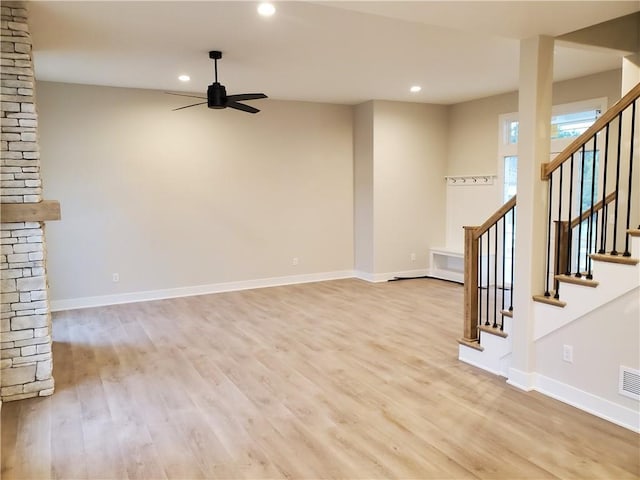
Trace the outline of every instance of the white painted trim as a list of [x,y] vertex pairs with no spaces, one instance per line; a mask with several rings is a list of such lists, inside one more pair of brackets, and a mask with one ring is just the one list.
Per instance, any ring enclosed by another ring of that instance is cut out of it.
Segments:
[[260,288],[333,280],[358,277],[352,270],[326,272],[249,280],[183,287],[149,291],[123,293],[119,294],[56,300],[50,301],[50,311],[58,311],[121,304],[181,297],[201,295]]
[[385,282],[393,279],[397,277],[403,278],[404,277],[417,277],[430,276],[430,269],[418,269],[416,270],[381,273],[373,273],[358,271],[353,272],[355,277],[373,283]]
[[635,432],[640,433],[640,411],[627,408],[611,401],[537,373],[535,390],[543,394],[563,402]]
[[[463,362],[492,374],[499,376],[503,376],[500,371],[491,368],[482,362],[478,361],[477,358],[482,358],[482,355],[484,352],[476,350],[471,347],[461,344],[460,343],[459,350],[458,359]],[[478,352],[477,354],[474,352]]]
[[535,387],[535,373],[525,372],[514,368],[510,368],[507,381],[508,384],[525,391],[532,391]]

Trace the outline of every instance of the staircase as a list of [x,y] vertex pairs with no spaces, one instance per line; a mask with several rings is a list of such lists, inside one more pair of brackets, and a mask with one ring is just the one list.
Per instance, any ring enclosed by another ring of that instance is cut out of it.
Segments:
[[[538,292],[532,292],[533,308],[533,342],[538,340],[640,287],[640,171],[637,133],[636,116],[640,87],[639,83],[550,163],[543,165],[541,181],[548,183],[546,231],[541,233],[546,241],[544,284]],[[515,196],[479,227],[465,227],[465,312],[463,336],[459,341],[459,358],[463,361],[508,378],[512,351],[511,333],[518,316],[512,305],[515,266],[512,261],[517,243],[515,232],[516,200]]]

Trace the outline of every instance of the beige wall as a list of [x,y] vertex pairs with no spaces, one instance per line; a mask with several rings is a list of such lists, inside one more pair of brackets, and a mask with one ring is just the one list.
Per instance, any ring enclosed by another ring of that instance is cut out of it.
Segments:
[[[161,92],[40,82],[38,87],[43,179],[48,197],[60,200],[64,219],[48,227],[51,297],[55,300],[283,276],[349,270],[353,269],[353,211],[352,108],[345,106],[268,100],[258,103],[263,112],[255,116],[233,110],[213,111],[201,106],[173,113],[171,109],[190,102]],[[112,272],[120,274],[120,283],[112,283]],[[299,257],[299,266],[292,266],[293,257]]]
[[[450,107],[449,124],[447,175],[484,174],[496,173],[498,158],[498,119],[499,115],[518,111],[518,95],[516,91],[508,94],[499,95],[457,104]],[[613,70],[576,79],[555,83],[553,87],[553,105],[575,102],[593,98],[608,97],[610,106],[620,98],[621,78],[621,70]]]
[[[443,245],[445,233],[445,212],[444,208],[447,146],[447,106],[381,101],[374,101],[374,173],[375,209],[374,213],[375,269],[376,273],[408,271],[427,268],[429,248]],[[416,261],[411,261],[411,253],[416,253]]]
[[[444,175],[496,173],[498,115],[517,110],[517,92],[450,106],[374,101],[355,107],[269,100],[260,102],[263,113],[253,116],[234,111],[212,111],[202,107],[172,113],[170,109],[185,104],[181,99],[152,91],[58,84],[42,82],[39,91],[44,180],[49,198],[61,199],[64,220],[49,227],[53,300],[332,271],[357,270],[372,273],[399,272],[428,268],[428,249],[460,241],[457,222],[474,223],[471,213],[495,209],[484,199],[470,208],[468,201],[446,190]],[[613,102],[620,96],[620,71],[612,71],[554,85],[554,104],[606,96]],[[120,273],[120,283],[112,283],[111,273]],[[300,258],[299,266],[292,266],[293,257]]]
[[373,154],[373,100],[356,106],[354,114],[354,242],[355,270],[359,272],[374,273],[374,225],[373,218],[374,206],[373,177],[374,173]]

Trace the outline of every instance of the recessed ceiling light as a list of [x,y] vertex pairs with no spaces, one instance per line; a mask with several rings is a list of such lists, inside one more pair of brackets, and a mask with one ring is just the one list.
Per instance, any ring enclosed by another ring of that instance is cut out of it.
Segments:
[[410,87],[410,92],[415,93],[420,92],[422,88],[419,86],[415,85],[415,86]]
[[276,10],[274,5],[270,3],[261,3],[257,8],[258,14],[265,17],[269,17],[274,14]]
[[190,76],[183,74],[178,77],[179,80],[183,82],[187,82],[190,81]]

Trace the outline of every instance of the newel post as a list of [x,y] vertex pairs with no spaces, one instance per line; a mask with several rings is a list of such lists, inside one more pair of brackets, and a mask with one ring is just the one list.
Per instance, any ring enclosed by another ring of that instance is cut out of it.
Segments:
[[465,226],[464,275],[464,316],[463,339],[467,341],[476,341],[478,337],[478,239],[474,237],[478,227],[469,226]]

